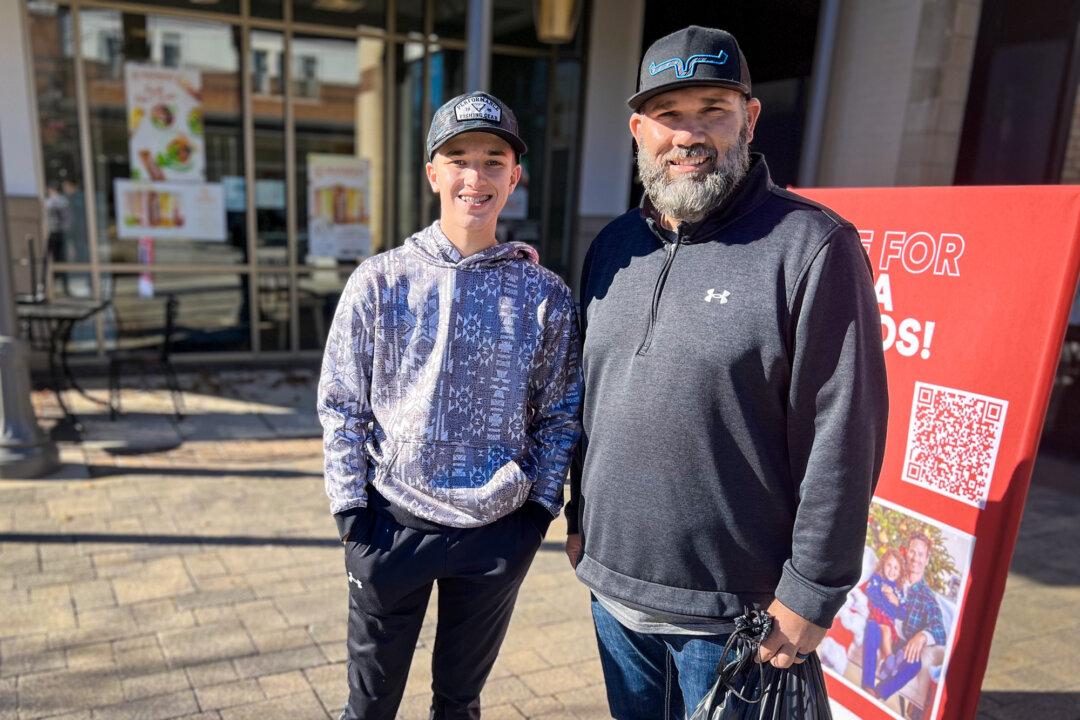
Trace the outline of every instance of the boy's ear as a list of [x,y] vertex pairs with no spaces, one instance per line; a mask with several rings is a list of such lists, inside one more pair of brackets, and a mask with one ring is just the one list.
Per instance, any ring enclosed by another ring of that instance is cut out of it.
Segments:
[[515,189],[520,180],[522,173],[522,167],[520,163],[517,163],[513,168],[511,172],[510,193],[512,193]]
[[434,193],[438,194],[436,170],[432,162],[428,162],[425,167],[426,175],[431,189]]

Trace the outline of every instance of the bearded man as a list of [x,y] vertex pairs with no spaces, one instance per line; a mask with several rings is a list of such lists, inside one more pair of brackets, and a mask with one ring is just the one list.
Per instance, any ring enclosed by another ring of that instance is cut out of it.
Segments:
[[585,379],[584,432],[567,512],[570,529],[566,550],[579,578],[593,593],[592,609],[612,716],[619,719],[684,718],[712,684],[725,639],[744,610],[757,605],[775,617],[772,632],[759,650],[758,661],[786,668],[814,651],[860,574],[868,507],[882,461],[887,413],[886,380],[878,313],[870,266],[854,227],[831,211],[773,185],[763,156],[748,152],[762,104],[752,97],[747,63],[734,37],[724,31],[694,26],[659,39],[644,56],[629,125],[638,149],[638,168],[646,193],[641,205],[612,222],[596,237],[585,260],[581,281]]

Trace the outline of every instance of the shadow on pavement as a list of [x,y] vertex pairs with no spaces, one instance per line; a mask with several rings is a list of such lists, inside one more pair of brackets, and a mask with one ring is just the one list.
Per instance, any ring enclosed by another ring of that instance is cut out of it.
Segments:
[[195,478],[246,477],[271,480],[278,479],[300,479],[321,478],[322,474],[318,472],[263,468],[239,468],[187,467],[166,465],[147,467],[122,467],[103,465],[88,465],[87,469],[92,478],[128,476],[178,477]]
[[[1080,516],[1080,462],[1060,455],[1041,453],[1036,463],[1013,558],[1010,567],[1011,572],[1045,585],[1071,587],[1080,584],[1080,553],[1062,552],[1061,548],[1075,548],[1080,546],[1080,524],[1075,519]],[[1080,718],[1080,709],[1073,717]]]
[[1025,692],[1003,691],[985,691],[981,695],[977,718],[989,720],[1028,720],[1035,717],[1041,720],[1075,720],[1080,717],[1080,692]]
[[[340,540],[329,538],[316,538],[269,536],[218,536],[196,535],[153,535],[141,534],[84,532],[86,533],[0,533],[0,543],[64,544],[69,543],[172,545],[251,546],[265,545],[291,547],[337,547],[341,545]],[[551,541],[543,541],[540,547],[541,552],[564,552],[564,547],[562,543]]]

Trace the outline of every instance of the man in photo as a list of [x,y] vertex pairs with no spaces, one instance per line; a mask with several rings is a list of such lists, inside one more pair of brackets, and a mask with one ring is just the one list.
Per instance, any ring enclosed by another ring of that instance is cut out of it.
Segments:
[[575,303],[563,280],[539,265],[536,251],[525,243],[496,241],[496,222],[521,173],[519,158],[526,150],[512,111],[492,95],[476,92],[453,98],[435,113],[427,140],[427,178],[440,203],[440,218],[393,249],[364,261],[351,276],[341,296],[327,342],[318,392],[318,409],[324,432],[326,490],[346,548],[343,578],[349,589],[348,662],[349,697],[342,719],[387,720],[396,715],[433,585],[438,584],[438,617],[432,664],[432,719],[480,718],[479,696],[503,640],[519,588],[551,520],[561,510],[564,480],[580,431],[581,376]]
[[585,380],[583,456],[573,473],[567,555],[593,596],[592,609],[612,716],[620,720],[674,718],[690,714],[713,682],[725,639],[746,607],[765,607],[776,621],[757,658],[783,668],[802,661],[815,649],[860,575],[868,509],[884,451],[887,399],[880,321],[869,263],[854,227],[833,212],[774,185],[764,158],[748,150],[762,106],[752,95],[749,67],[734,37],[722,30],[692,26],[658,40],[645,52],[629,123],[645,193],[641,206],[613,221],[595,238],[585,260],[581,279]]
[[903,611],[898,623],[898,649],[891,655],[892,661],[880,682],[876,678],[878,652],[885,640],[879,623],[868,621],[864,632],[862,666],[862,686],[878,698],[886,700],[917,676],[922,667],[923,650],[930,646],[943,646],[947,641],[943,614],[936,595],[925,581],[924,576],[931,554],[932,544],[926,534],[916,533],[909,538],[906,545],[905,559],[906,573],[902,583]]

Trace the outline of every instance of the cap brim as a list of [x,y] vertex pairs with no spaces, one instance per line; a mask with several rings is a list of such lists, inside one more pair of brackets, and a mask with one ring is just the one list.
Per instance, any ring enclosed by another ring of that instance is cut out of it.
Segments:
[[729,80],[715,80],[690,78],[685,80],[677,80],[648,90],[642,91],[630,97],[627,101],[628,107],[637,112],[644,103],[656,96],[671,91],[694,86],[712,86],[729,88],[740,92],[746,96],[750,96],[751,92],[749,87],[742,83]]
[[453,138],[459,135],[471,132],[482,132],[494,135],[506,141],[519,156],[527,152],[527,146],[521,138],[509,131],[501,128],[493,127],[485,123],[478,123],[477,125],[464,127],[460,125],[444,138],[440,138],[437,144],[428,151],[428,159],[430,160],[440,147]]

